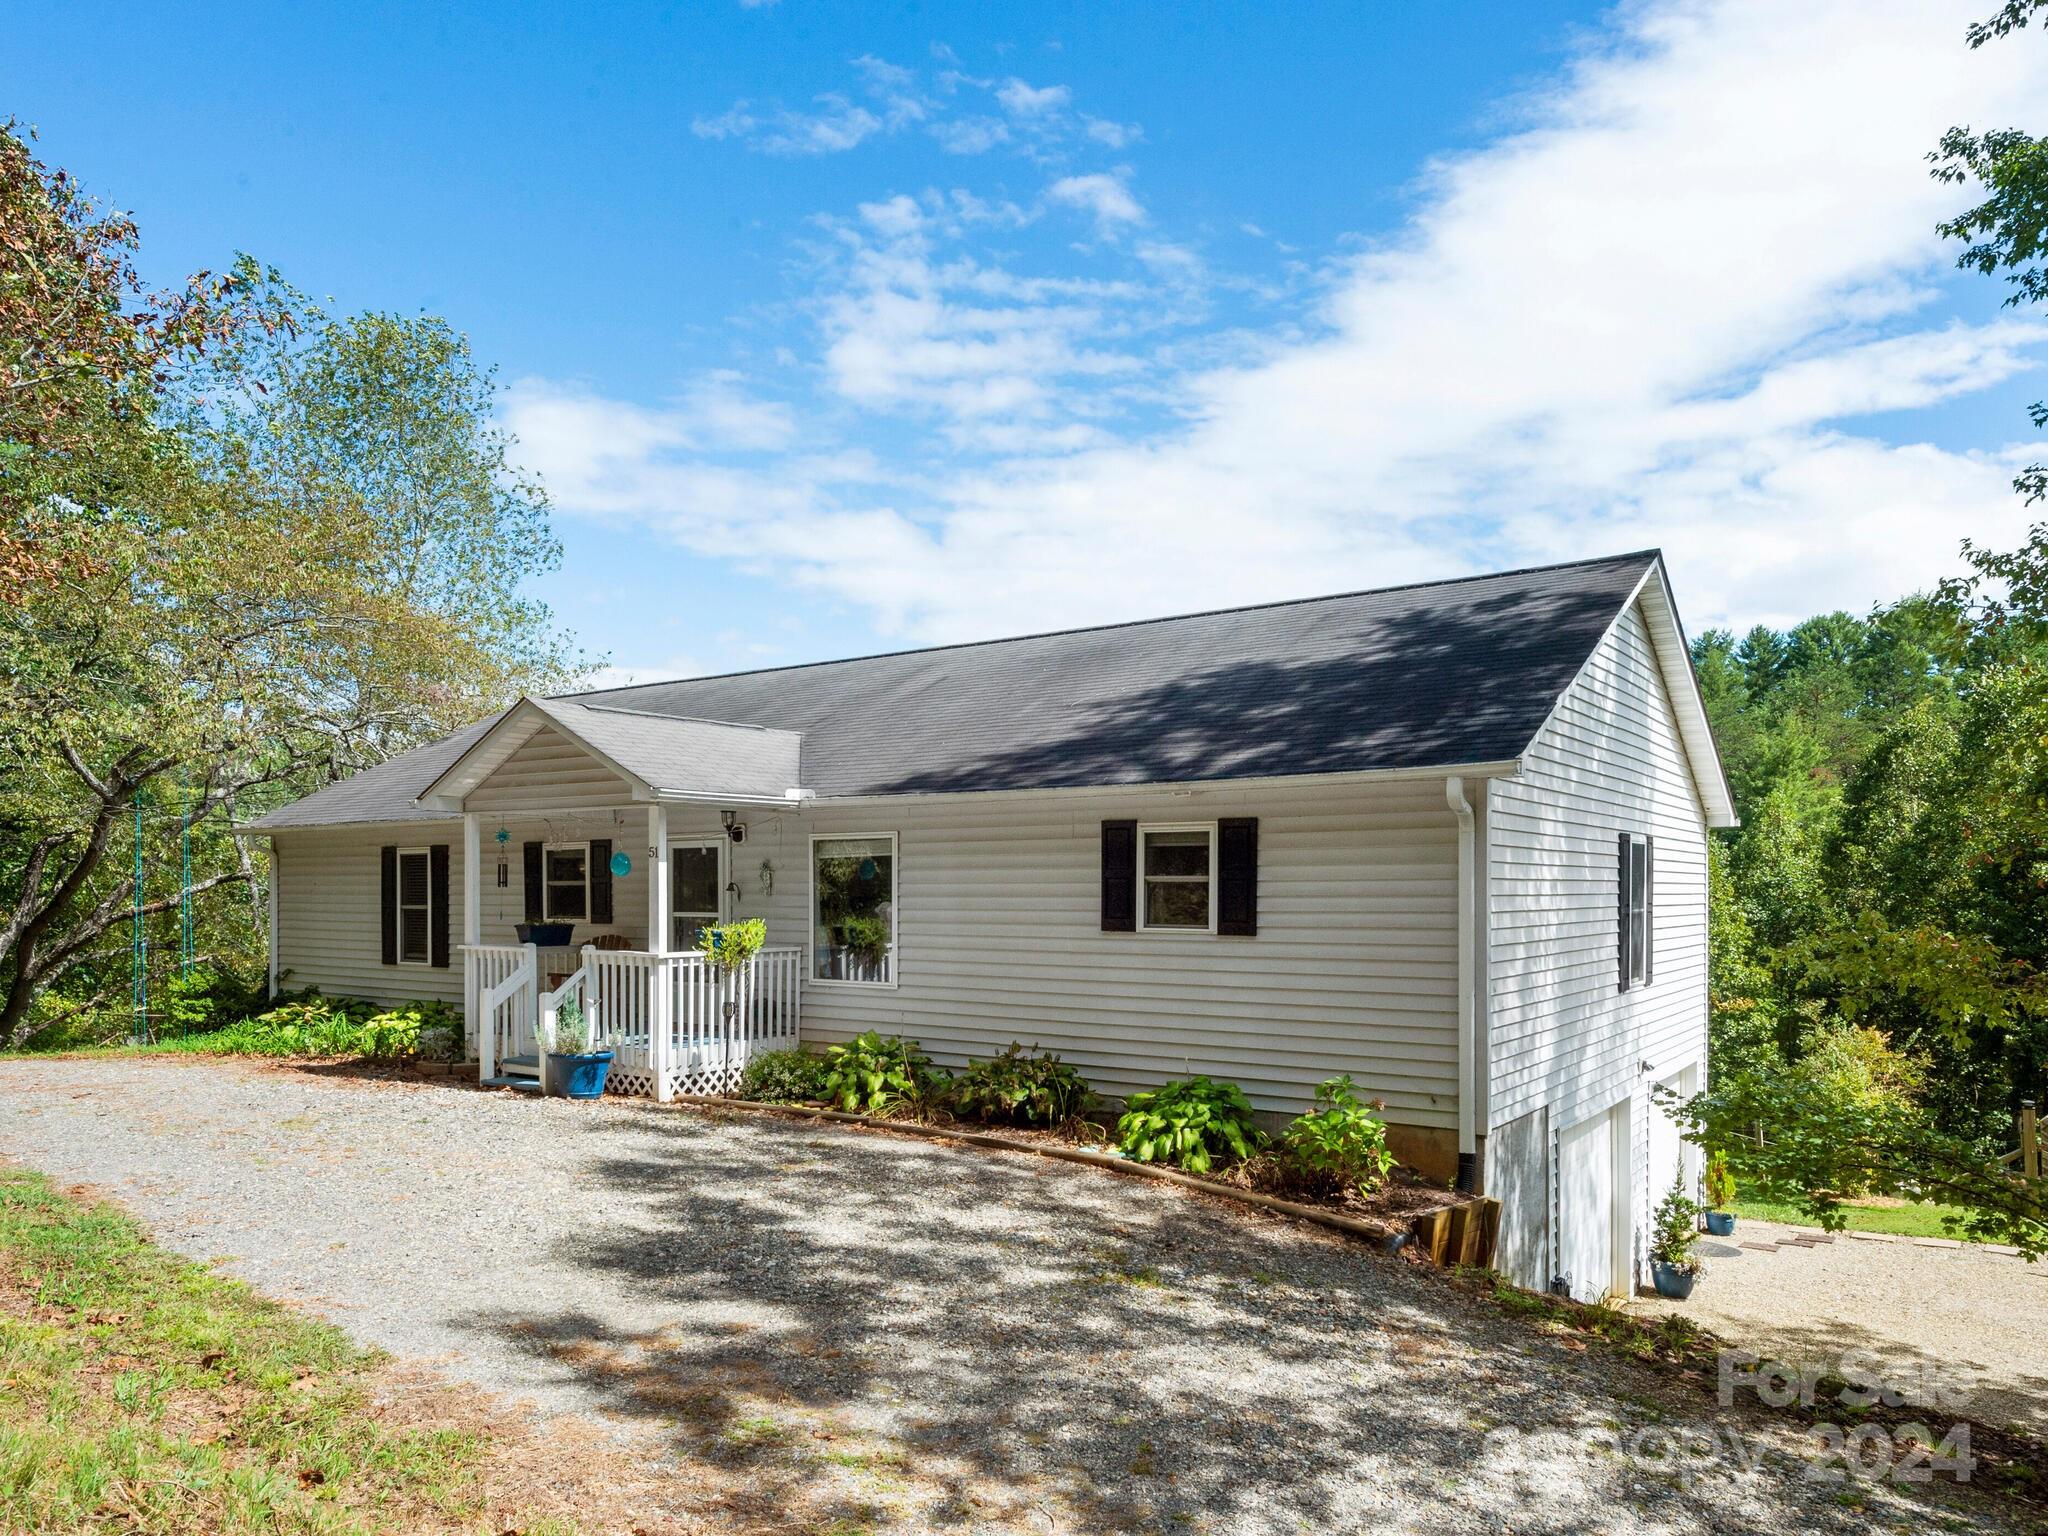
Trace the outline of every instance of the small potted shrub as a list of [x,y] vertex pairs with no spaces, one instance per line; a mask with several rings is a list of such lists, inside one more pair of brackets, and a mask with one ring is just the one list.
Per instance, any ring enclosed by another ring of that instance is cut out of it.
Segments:
[[1707,1230],[1710,1234],[1723,1237],[1733,1235],[1736,1219],[1730,1207],[1734,1203],[1735,1183],[1724,1154],[1716,1151],[1709,1159],[1706,1167],[1704,1181],[1708,1207],[1704,1217]]
[[1649,1252],[1655,1289],[1661,1295],[1676,1300],[1686,1300],[1704,1266],[1697,1253],[1700,1207],[1685,1195],[1682,1172],[1655,1211],[1652,1239]]
[[547,1055],[549,1095],[586,1100],[599,1099],[603,1094],[614,1053],[609,1050],[589,1050],[589,1027],[582,1008],[575,999],[563,1001],[556,1013],[554,1039]]

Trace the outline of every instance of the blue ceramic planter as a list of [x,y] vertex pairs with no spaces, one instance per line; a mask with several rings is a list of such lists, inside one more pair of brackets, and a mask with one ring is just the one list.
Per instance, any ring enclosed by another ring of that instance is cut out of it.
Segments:
[[1705,1215],[1706,1230],[1712,1235],[1725,1237],[1734,1234],[1736,1218],[1732,1212],[1710,1210]]
[[1672,1299],[1683,1300],[1690,1296],[1696,1280],[1696,1274],[1678,1269],[1662,1262],[1652,1262],[1654,1288],[1659,1295]]
[[602,1097],[614,1053],[609,1050],[595,1052],[573,1053],[548,1053],[548,1081],[550,1095],[583,1100],[594,1100]]

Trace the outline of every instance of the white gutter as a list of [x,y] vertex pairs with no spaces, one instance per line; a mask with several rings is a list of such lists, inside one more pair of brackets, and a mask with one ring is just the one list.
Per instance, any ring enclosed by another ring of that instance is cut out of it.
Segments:
[[1475,822],[1473,808],[1465,796],[1463,778],[1453,775],[1444,779],[1447,803],[1458,821],[1457,941],[1456,956],[1458,1013],[1456,1047],[1458,1166],[1458,1188],[1469,1191],[1476,1187],[1476,1095],[1473,1081],[1476,1047],[1474,972],[1475,949],[1474,934]]

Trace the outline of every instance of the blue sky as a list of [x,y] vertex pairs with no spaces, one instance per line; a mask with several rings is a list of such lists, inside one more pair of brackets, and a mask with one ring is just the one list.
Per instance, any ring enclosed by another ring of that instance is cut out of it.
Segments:
[[15,13],[1,70],[8,110],[41,129],[46,154],[139,215],[150,268],[166,278],[249,249],[340,306],[446,314],[500,370],[523,459],[550,484],[568,557],[543,592],[584,641],[632,678],[719,670],[1322,592],[1662,544],[1692,628],[1870,605],[1950,569],[1959,539],[2013,543],[2026,519],[2005,484],[2025,457],[2041,332],[1987,281],[1955,275],[1931,226],[1957,199],[1926,179],[1920,157],[1950,122],[2048,123],[2038,37],[1971,53],[1960,38],[1973,7],[1867,0],[1546,5],[840,5],[707,1],[667,6],[159,6],[132,32],[81,6]]

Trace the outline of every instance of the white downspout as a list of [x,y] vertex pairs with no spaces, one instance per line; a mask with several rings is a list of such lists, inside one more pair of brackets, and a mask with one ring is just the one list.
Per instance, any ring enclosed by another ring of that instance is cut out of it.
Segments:
[[1458,1137],[1458,1189],[1470,1191],[1476,1188],[1478,1177],[1476,1150],[1476,1096],[1473,1083],[1476,1043],[1474,968],[1475,949],[1474,934],[1475,819],[1460,776],[1448,776],[1445,781],[1446,800],[1458,820],[1458,856],[1456,961],[1458,1010],[1456,1054]]

